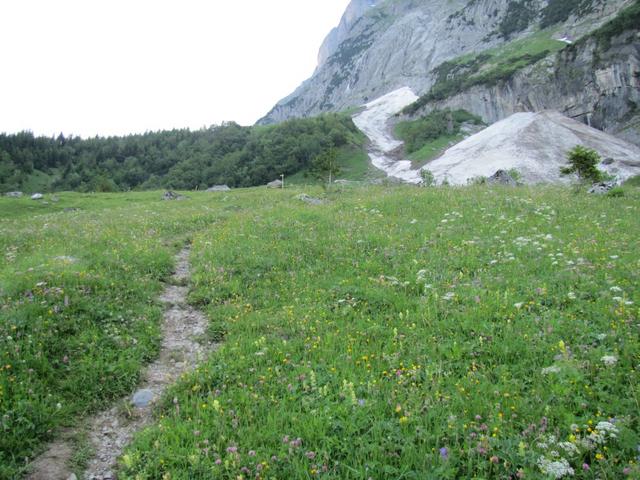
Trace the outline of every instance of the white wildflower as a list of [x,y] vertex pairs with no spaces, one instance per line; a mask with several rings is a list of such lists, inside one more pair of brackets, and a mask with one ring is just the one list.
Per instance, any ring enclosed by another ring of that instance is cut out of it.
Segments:
[[597,335],[597,338],[599,341],[603,341],[607,336],[607,334],[603,333]]
[[611,288],[610,286],[610,291],[615,292],[621,292],[623,291],[622,288],[621,288],[617,286],[612,286]]
[[443,296],[443,300],[449,301],[453,299],[455,297],[455,293],[453,292],[448,292]]
[[617,357],[610,355],[606,355],[602,357],[601,356],[601,361],[607,366],[614,366],[617,362],[618,361]]
[[567,460],[563,458],[555,461],[551,461],[544,457],[540,457],[537,462],[538,467],[539,467],[543,474],[547,475],[555,479],[559,479],[565,476],[574,476],[574,471]]
[[579,453],[579,451],[575,444],[574,444],[570,442],[562,442],[557,445],[566,452],[569,456],[573,456]]
[[567,295],[569,299],[573,299],[572,300],[577,298],[576,294],[573,292],[569,292]]
[[524,302],[519,302],[514,304],[514,307],[518,309],[522,308],[524,304]]
[[616,437],[619,432],[618,428],[613,424],[611,422],[603,421],[602,421],[597,424],[596,429],[597,431],[602,432],[609,436],[609,437],[616,438]]

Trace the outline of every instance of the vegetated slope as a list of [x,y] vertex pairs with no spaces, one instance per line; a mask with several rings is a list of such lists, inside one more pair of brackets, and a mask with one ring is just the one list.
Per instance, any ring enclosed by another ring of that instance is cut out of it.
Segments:
[[141,434],[123,459],[121,478],[291,478],[503,478],[548,478],[554,468],[572,469],[576,478],[637,476],[637,381],[639,277],[635,265],[639,230],[638,193],[629,190],[623,198],[593,197],[556,188],[519,189],[453,188],[431,189],[370,187],[333,194],[329,204],[312,208],[292,198],[298,191],[266,196],[258,192],[234,192],[229,204],[242,208],[232,220],[201,232],[194,240],[194,301],[209,314],[215,331],[225,332],[225,343],[198,372],[184,379],[170,394],[156,426]]
[[548,111],[537,113],[517,113],[462,141],[449,149],[440,157],[426,164],[425,168],[432,172],[437,180],[457,184],[465,184],[477,177],[489,177],[499,170],[516,169],[524,183],[547,183],[568,182],[573,179],[560,176],[560,169],[567,164],[567,153],[577,145],[582,145],[596,150],[601,155],[603,162],[597,167],[621,181],[640,173],[640,148],[634,145],[566,117],[557,112]]
[[[623,5],[629,4],[631,0],[537,0],[533,1],[487,0],[438,0],[427,2],[404,0],[369,2],[359,0],[352,2],[337,32],[333,32],[321,49],[319,69],[292,94],[279,102],[263,119],[263,123],[278,122],[289,118],[310,116],[325,111],[337,111],[360,105],[403,87],[408,87],[418,94],[426,93],[437,80],[436,68],[445,62],[462,56],[475,55],[525,37],[542,28],[548,28],[549,38],[554,34],[558,38],[568,35],[576,39],[587,33],[618,12]],[[521,68],[531,58],[521,58],[517,63]],[[544,51],[538,51],[539,59]]]
[[574,43],[559,49],[559,43],[548,39],[552,31],[541,31],[521,41],[479,55],[463,57],[445,63],[434,70],[436,82],[417,102],[406,109],[405,114],[420,115],[433,109],[464,108],[480,116],[489,124],[520,111],[536,111],[552,109],[640,145],[640,117],[637,109],[640,104],[640,44],[638,40],[640,20],[640,1],[635,0],[626,8],[620,9],[616,17]]
[[431,160],[438,156],[452,143],[457,143],[474,130],[482,128],[483,123],[481,119],[464,110],[434,110],[424,117],[411,121],[401,121],[395,124],[394,129],[396,136],[404,142],[404,149],[410,159],[416,162],[423,162]]
[[328,114],[311,119],[295,120],[271,127],[243,127],[231,122],[198,131],[176,130],[118,137],[83,139],[76,137],[65,138],[62,134],[57,138],[35,137],[29,131],[13,135],[0,134],[0,192],[13,190],[42,191],[60,190],[103,191],[160,188],[192,189],[205,188],[213,184],[227,184],[233,187],[265,184],[283,174],[288,175],[307,170],[317,156],[331,148],[338,149],[346,164],[353,155],[359,157],[364,139],[347,115]]

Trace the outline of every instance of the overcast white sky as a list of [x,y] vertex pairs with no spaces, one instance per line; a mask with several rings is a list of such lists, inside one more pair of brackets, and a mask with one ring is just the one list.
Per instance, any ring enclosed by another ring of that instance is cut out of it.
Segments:
[[37,134],[113,135],[183,127],[195,129],[228,120],[247,125],[252,124],[314,72],[318,50],[323,39],[338,22],[350,0],[0,0],[0,132],[32,131]]

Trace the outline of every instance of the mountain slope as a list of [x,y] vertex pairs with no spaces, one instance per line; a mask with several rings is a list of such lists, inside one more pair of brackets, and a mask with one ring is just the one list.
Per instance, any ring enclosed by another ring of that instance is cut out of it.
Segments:
[[434,70],[445,61],[479,53],[527,36],[539,29],[540,25],[549,26],[549,35],[579,37],[592,30],[614,15],[629,0],[532,0],[528,1],[490,0],[437,0],[426,2],[415,0],[390,0],[377,2],[361,0],[354,0],[350,5],[339,27],[330,34],[319,53],[319,65],[314,75],[289,96],[281,101],[259,123],[274,123],[293,117],[311,116],[325,111],[337,111],[360,105],[402,87],[409,87],[418,94],[426,93],[436,81]]

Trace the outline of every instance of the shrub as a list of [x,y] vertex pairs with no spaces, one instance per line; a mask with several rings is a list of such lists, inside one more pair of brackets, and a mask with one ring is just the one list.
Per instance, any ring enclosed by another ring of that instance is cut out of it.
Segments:
[[508,175],[515,181],[518,182],[518,183],[522,181],[522,176],[520,172],[517,169],[513,168],[507,171]]
[[420,174],[422,181],[422,186],[429,187],[429,186],[433,186],[435,183],[435,178],[433,174],[430,170],[426,169],[422,169],[420,173]]
[[578,145],[568,152],[567,157],[570,165],[561,168],[561,174],[564,175],[576,174],[581,182],[589,182],[593,183],[602,181],[603,177],[602,172],[596,167],[601,160],[600,155],[594,150]]

